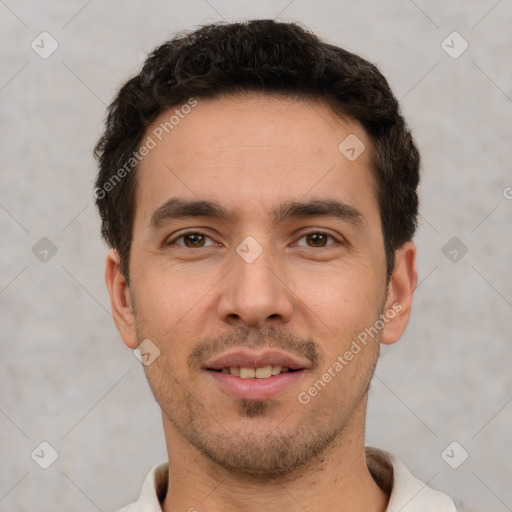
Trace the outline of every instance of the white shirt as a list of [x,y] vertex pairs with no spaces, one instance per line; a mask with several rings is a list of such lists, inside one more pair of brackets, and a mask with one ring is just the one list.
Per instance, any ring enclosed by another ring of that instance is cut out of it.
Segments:
[[[390,496],[386,512],[457,512],[455,505],[451,498],[445,494],[430,488],[424,483],[414,477],[403,463],[397,458],[389,453],[382,450],[366,446],[367,465],[374,479]],[[162,512],[160,501],[166,495],[168,480],[168,462],[162,462],[154,467],[148,474],[145,480],[139,499],[135,502],[119,510],[118,512]]]

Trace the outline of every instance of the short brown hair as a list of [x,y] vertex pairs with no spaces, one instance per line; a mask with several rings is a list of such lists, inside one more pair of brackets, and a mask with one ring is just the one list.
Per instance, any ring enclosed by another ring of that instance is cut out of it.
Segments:
[[105,131],[95,147],[94,153],[99,162],[99,171],[95,186],[96,201],[102,220],[102,236],[120,255],[122,272],[127,280],[135,209],[136,164],[132,172],[125,166],[137,151],[149,126],[162,111],[187,102],[191,98],[211,98],[224,94],[254,91],[324,101],[338,113],[360,121],[372,142],[372,171],[377,185],[388,278],[393,270],[395,250],[414,237],[418,213],[419,153],[393,94],[385,78],[376,67],[361,57],[323,41],[296,23],[283,23],[270,20],[251,20],[243,23],[219,23],[204,26],[195,31],[179,35],[155,49],[148,57],[139,73],[125,83],[108,108]]

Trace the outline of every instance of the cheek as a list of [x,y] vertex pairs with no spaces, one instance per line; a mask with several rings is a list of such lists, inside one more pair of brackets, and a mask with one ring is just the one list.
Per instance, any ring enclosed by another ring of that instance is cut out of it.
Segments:
[[136,316],[139,339],[149,339],[158,347],[159,355],[152,364],[144,368],[148,381],[163,410],[174,410],[179,407],[183,407],[184,414],[189,410],[187,390],[193,388],[196,376],[190,374],[187,364],[187,359],[194,343],[201,338],[204,328],[204,312],[201,300],[207,289],[195,280],[185,279],[179,273],[163,272],[147,272],[139,283],[136,297],[137,301]]
[[201,325],[204,325],[204,301],[211,285],[203,279],[192,277],[178,271],[166,271],[157,267],[136,277],[138,285],[134,295],[138,336],[142,339],[147,338],[151,339],[160,349],[167,366],[183,366],[183,359],[187,357],[190,348],[187,344],[187,340],[197,340],[201,333]]
[[339,342],[359,333],[363,329],[375,321],[380,309],[384,291],[382,287],[377,286],[377,281],[374,272],[360,263],[356,266],[346,264],[326,272],[325,270],[320,273],[308,272],[295,281],[294,292],[299,299],[298,304],[303,303],[303,307],[310,317],[311,321],[323,326],[322,330],[332,333],[330,337],[337,347]]

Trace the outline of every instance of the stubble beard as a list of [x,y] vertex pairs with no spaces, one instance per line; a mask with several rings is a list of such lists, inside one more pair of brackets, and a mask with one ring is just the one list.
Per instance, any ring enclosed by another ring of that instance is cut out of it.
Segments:
[[[322,414],[323,421],[318,421],[314,412],[290,426],[285,418],[271,430],[260,430],[256,427],[249,430],[241,428],[229,431],[222,427],[222,417],[214,418],[188,393],[175,401],[161,389],[155,389],[148,378],[152,391],[166,418],[181,435],[203,456],[238,477],[244,476],[250,479],[263,480],[281,478],[285,480],[301,474],[314,464],[320,462],[329,449],[342,439],[344,430],[361,402],[366,399],[378,356],[378,350],[369,365],[365,370],[366,375],[359,388],[349,404],[341,403],[338,411],[334,406],[329,415]],[[263,421],[274,412],[276,404],[271,401],[237,400],[236,404],[238,415],[244,419],[252,419],[256,422]],[[297,407],[309,407],[301,404]]]
[[[196,449],[199,454],[236,476],[259,480],[281,479],[287,480],[309,471],[312,465],[320,462],[330,449],[343,439],[344,430],[357,409],[365,402],[379,355],[380,335],[364,348],[372,352],[364,364],[359,365],[358,372],[364,373],[358,378],[359,383],[348,402],[341,398],[339,403],[333,403],[336,397],[332,397],[330,405],[321,410],[311,410],[308,415],[290,425],[286,417],[272,429],[263,430],[241,428],[228,430],[222,426],[222,414],[216,419],[165,367],[152,363],[159,368],[158,376],[146,366],[145,370],[149,385],[165,417],[177,432]],[[244,419],[253,419],[256,423],[272,415],[278,403],[271,401],[237,400],[236,405],[239,416]],[[173,389],[179,393],[169,393],[169,389]],[[301,404],[297,403],[300,408],[310,406]]]

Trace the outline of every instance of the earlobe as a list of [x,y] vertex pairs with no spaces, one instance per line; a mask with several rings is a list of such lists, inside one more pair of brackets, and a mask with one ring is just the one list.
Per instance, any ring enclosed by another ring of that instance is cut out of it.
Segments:
[[381,334],[381,343],[386,344],[391,344],[396,342],[403,334],[410,318],[413,296],[418,280],[416,265],[416,245],[412,242],[408,242],[395,252],[395,264],[388,287],[388,293],[384,315],[386,322]]
[[129,348],[134,349],[138,347],[138,343],[135,325],[135,317],[130,289],[122,273],[120,266],[120,258],[116,250],[110,249],[107,255],[105,274],[105,281],[109,293],[113,317],[117,328],[124,342]]

